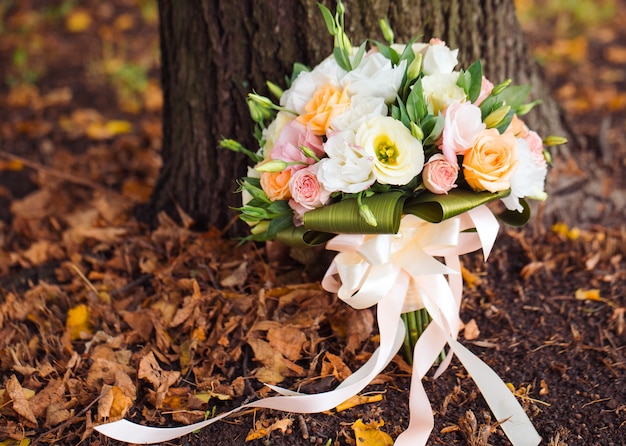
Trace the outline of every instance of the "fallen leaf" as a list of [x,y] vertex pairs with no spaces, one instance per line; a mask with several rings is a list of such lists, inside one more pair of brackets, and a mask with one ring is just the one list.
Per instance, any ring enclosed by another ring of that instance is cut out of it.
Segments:
[[372,421],[366,424],[360,419],[359,419],[351,426],[354,432],[357,446],[389,446],[393,445],[393,439],[387,434],[379,429],[385,424],[382,418],[379,422]]
[[322,363],[321,372],[322,377],[328,376],[332,376],[336,378],[340,382],[344,381],[346,378],[352,374],[351,370],[349,368],[343,361],[340,357],[329,352],[326,352]]
[[335,407],[336,412],[344,411],[357,406],[371,403],[378,402],[383,400],[383,394],[376,394],[374,395],[355,395],[339,405]]
[[68,310],[65,327],[69,330],[71,340],[89,339],[93,333],[90,321],[89,320],[89,311],[87,305],[84,304],[80,304]]
[[478,338],[480,334],[480,331],[476,322],[475,319],[471,319],[469,322],[464,325],[464,338],[467,340],[473,340]]
[[31,408],[24,390],[14,374],[12,375],[6,383],[5,388],[6,395],[10,398],[12,409],[19,415],[29,423],[37,427],[38,423],[37,420]]
[[91,15],[87,11],[80,9],[76,9],[69,13],[66,19],[66,29],[70,32],[74,33],[78,33],[86,31],[90,27],[92,20]]
[[292,424],[292,420],[288,418],[284,418],[274,422],[273,424],[268,427],[261,427],[257,429],[252,430],[247,436],[245,440],[246,442],[250,441],[257,440],[266,436],[273,431],[280,430],[283,434],[290,428]]
[[288,326],[281,326],[283,327],[268,330],[267,335],[267,339],[271,347],[278,351],[289,360],[294,361],[300,359],[303,346],[307,341],[306,335],[299,329]]
[[139,364],[138,373],[138,379],[145,379],[151,384],[155,391],[155,407],[160,408],[166,396],[168,389],[180,379],[180,371],[166,371],[161,368],[156,359],[153,352],[151,352],[142,358]]

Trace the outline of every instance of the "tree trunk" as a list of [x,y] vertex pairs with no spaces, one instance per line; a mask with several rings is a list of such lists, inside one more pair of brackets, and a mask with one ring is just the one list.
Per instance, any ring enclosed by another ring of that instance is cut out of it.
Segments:
[[[159,0],[162,61],[162,80],[164,95],[162,170],[152,198],[152,211],[165,210],[176,216],[176,205],[192,217],[201,227],[208,223],[219,228],[225,227],[235,214],[228,206],[238,206],[238,195],[233,193],[236,188],[236,179],[245,174],[246,160],[241,155],[217,148],[221,137],[237,139],[252,150],[256,149],[245,99],[248,92],[253,90],[266,95],[265,81],[270,80],[283,86],[296,61],[313,66],[332,52],[332,37],[328,34],[315,0],[246,0],[235,2],[228,0]],[[533,83],[534,93],[546,101],[532,122],[550,125],[551,133],[564,133],[559,112],[542,85],[540,75],[530,55],[516,17],[512,0],[345,0],[347,33],[355,44],[367,37],[382,40],[377,19],[387,17],[396,34],[396,42],[405,42],[416,36],[423,42],[438,36],[452,48],[459,48],[463,67],[481,57],[487,76],[496,83],[510,76],[517,83]],[[326,4],[334,11],[335,3],[326,0]]]

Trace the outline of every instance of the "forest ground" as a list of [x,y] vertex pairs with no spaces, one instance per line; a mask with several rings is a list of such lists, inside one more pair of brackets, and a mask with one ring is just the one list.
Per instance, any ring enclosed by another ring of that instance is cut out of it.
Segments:
[[[49,1],[0,2],[0,317],[0,445],[53,444],[118,445],[92,430],[94,425],[123,413],[130,419],[159,427],[197,421],[267,392],[259,382],[269,376],[312,392],[330,388],[365,361],[377,344],[371,311],[352,311],[318,286],[319,272],[286,262],[275,246],[234,245],[215,228],[199,234],[163,215],[154,231],[134,219],[132,208],[147,201],[160,165],[161,118],[156,1],[151,0],[75,1]],[[509,383],[545,442],[552,445],[624,445],[626,436],[626,226],[625,221],[626,173],[626,1],[591,1],[528,0],[517,2],[528,37],[554,91],[586,149],[551,172],[551,200],[570,200],[576,211],[539,214],[527,228],[504,228],[487,263],[477,254],[464,257],[465,289],[461,316],[468,328],[458,338]],[[395,437],[407,427],[409,373],[400,355],[366,390],[382,400],[331,413],[299,415],[266,410],[244,413],[167,444],[241,444],[262,445],[355,445],[354,421],[385,422],[375,429]],[[509,445],[465,369],[454,359],[449,369],[435,381],[431,373],[423,380],[435,414],[436,424],[429,445]],[[566,185],[560,181],[562,171],[569,179]]]

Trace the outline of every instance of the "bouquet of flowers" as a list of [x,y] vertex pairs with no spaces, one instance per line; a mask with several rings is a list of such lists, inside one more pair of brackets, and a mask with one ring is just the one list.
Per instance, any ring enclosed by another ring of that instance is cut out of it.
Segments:
[[[267,83],[278,103],[253,92],[248,101],[260,148],[250,151],[235,140],[222,140],[222,147],[247,154],[254,163],[239,184],[243,199],[239,217],[250,226],[249,240],[262,241],[277,239],[297,246],[326,243],[326,249],[338,251],[321,284],[356,309],[376,305],[381,344],[369,360],[334,390],[310,396],[270,385],[280,396],[258,400],[204,422],[182,428],[160,429],[138,426],[124,420],[96,428],[110,436],[127,441],[142,439],[164,441],[198,429],[245,407],[263,407],[295,412],[321,412],[332,408],[361,391],[383,370],[404,344],[407,358],[413,359],[409,428],[395,440],[398,445],[425,445],[435,422],[421,380],[433,364],[439,363],[438,374],[444,371],[454,354],[465,366],[513,444],[536,445],[541,440],[512,393],[491,369],[457,341],[462,285],[459,256],[481,248],[487,256],[500,226],[486,204],[499,199],[505,205],[497,217],[510,224],[524,224],[531,215],[526,199],[546,200],[544,185],[550,157],[543,147],[566,142],[560,137],[541,138],[520,119],[538,102],[525,103],[529,86],[512,86],[508,80],[495,85],[483,76],[480,60],[457,71],[457,52],[435,38],[426,43],[395,44],[390,26],[380,21],[386,42],[371,41],[354,48],[344,30],[344,9],[338,0],[336,14],[320,5],[329,32],[334,36],[334,53],[311,70],[297,63],[286,91]],[[447,345],[451,354],[440,355]]]
[[[385,21],[380,21],[386,43],[373,41],[369,50],[365,41],[355,49],[343,29],[343,6],[339,1],[336,15],[320,5],[328,29],[335,39],[334,53],[311,70],[297,63],[286,91],[268,82],[279,103],[254,93],[249,95],[249,105],[260,148],[252,152],[234,140],[223,140],[221,146],[250,155],[254,165],[240,182],[244,205],[239,208],[241,219],[249,224],[251,232],[247,239],[259,241],[278,239],[294,245],[324,243],[337,234],[398,234],[403,214],[411,214],[429,222],[441,222],[495,200],[500,200],[507,209],[498,216],[507,223],[519,225],[528,221],[531,212],[525,199],[546,200],[544,185],[550,157],[544,146],[563,143],[564,139],[552,136],[543,140],[520,119],[540,101],[524,103],[531,86],[511,86],[509,79],[495,86],[483,75],[481,62],[477,61],[465,70],[456,70],[458,50],[452,50],[440,39],[432,39],[427,43],[394,44],[392,31]],[[406,311],[408,360],[417,339],[430,319],[428,311]]]

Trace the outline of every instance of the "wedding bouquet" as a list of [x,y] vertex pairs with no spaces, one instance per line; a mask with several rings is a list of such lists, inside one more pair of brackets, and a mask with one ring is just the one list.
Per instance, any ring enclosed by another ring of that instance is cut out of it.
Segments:
[[[251,152],[233,140],[222,140],[222,146],[248,154],[255,164],[239,183],[244,200],[239,210],[241,219],[249,224],[251,232],[247,239],[259,241],[278,239],[291,244],[315,244],[326,242],[336,234],[397,234],[403,215],[411,214],[429,222],[441,222],[499,198],[507,209],[498,215],[502,221],[518,225],[528,221],[531,212],[525,199],[545,200],[547,195],[544,188],[549,156],[543,146],[563,143],[562,138],[550,137],[544,141],[520,119],[540,101],[524,103],[531,86],[511,86],[509,79],[495,86],[483,75],[481,62],[477,61],[466,69],[456,70],[458,53],[437,38],[425,43],[394,44],[392,30],[381,20],[385,43],[373,41],[369,50],[366,41],[354,49],[343,28],[343,7],[339,1],[336,16],[320,5],[327,27],[335,39],[334,53],[311,70],[297,63],[289,86],[284,92],[275,84],[267,83],[280,103],[254,93],[248,96],[260,149]],[[407,358],[430,316],[424,309],[404,312],[408,328]]]
[[[223,147],[247,154],[254,163],[239,183],[243,199],[239,217],[250,226],[249,240],[262,241],[277,239],[297,246],[326,243],[326,249],[338,251],[321,284],[355,309],[376,306],[381,344],[367,362],[332,391],[310,395],[270,386],[279,396],[258,400],[206,421],[181,428],[162,429],[139,426],[125,420],[97,427],[99,431],[125,441],[164,441],[206,426],[243,408],[260,407],[303,413],[327,411],[360,392],[385,368],[404,344],[408,359],[413,359],[409,428],[396,439],[396,445],[425,445],[434,424],[433,413],[421,381],[433,364],[440,363],[435,377],[444,371],[454,354],[462,362],[513,444],[536,445],[541,440],[517,400],[495,372],[456,340],[460,327],[462,284],[460,255],[481,249],[487,257],[500,227],[488,203],[499,199],[503,205],[497,217],[510,224],[524,224],[531,215],[526,199],[546,200],[544,184],[550,158],[544,147],[565,142],[561,137],[549,137],[544,140],[520,118],[538,102],[525,103],[530,86],[512,86],[508,80],[495,85],[483,75],[480,60],[465,69],[456,69],[458,52],[436,38],[424,43],[396,44],[387,22],[380,22],[386,42],[368,41],[354,48],[344,30],[344,9],[339,0],[336,14],[320,5],[329,32],[334,36],[334,53],[310,70],[297,63],[287,89],[267,83],[278,103],[253,92],[248,100],[259,148],[250,151],[235,140],[222,140]],[[447,345],[449,350],[443,359],[441,353]]]

